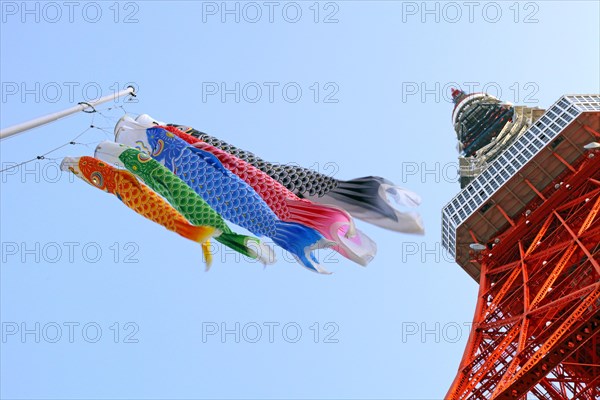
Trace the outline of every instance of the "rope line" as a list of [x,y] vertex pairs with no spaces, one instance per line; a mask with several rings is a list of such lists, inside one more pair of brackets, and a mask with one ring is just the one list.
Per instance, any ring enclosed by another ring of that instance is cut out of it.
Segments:
[[[89,147],[91,145],[96,145],[103,141],[102,140],[89,142],[79,142],[76,140],[91,130],[97,130],[102,132],[110,137],[113,135],[113,127],[98,126],[94,124],[97,115],[105,120],[101,122],[114,122],[116,118],[115,116],[106,115],[102,112],[107,112],[119,109],[123,112],[123,115],[128,114],[123,105],[115,105],[100,109],[95,108],[87,102],[81,102],[77,104],[83,104],[89,106],[92,110],[83,110],[81,111],[87,114],[91,114],[91,121],[89,126],[67,142],[33,158],[11,166],[1,169],[0,173],[3,173],[35,161],[41,160],[52,161],[60,159],[60,157],[46,157],[49,155],[63,148],[71,145]],[[127,101],[131,96],[126,99]],[[132,115],[136,115],[134,112]]]

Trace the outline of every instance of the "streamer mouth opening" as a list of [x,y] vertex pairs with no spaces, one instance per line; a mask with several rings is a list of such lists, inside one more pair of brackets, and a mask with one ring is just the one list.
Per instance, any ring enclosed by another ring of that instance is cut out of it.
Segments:
[[97,145],[94,153],[94,157],[111,164],[118,166],[122,166],[123,164],[119,158],[122,153],[128,149],[127,147],[121,144],[107,141],[104,141]]
[[60,165],[60,168],[62,171],[71,172],[76,175],[83,176],[81,175],[81,171],[79,168],[79,163],[80,157],[65,157],[62,161]]
[[116,133],[115,137],[115,141],[119,143],[139,150],[148,154],[152,153],[151,147],[145,131],[146,127],[141,129],[121,129]]
[[163,122],[160,122],[150,116],[151,115],[145,114],[140,114],[137,118],[136,116],[135,122],[147,128],[153,127],[156,126],[162,126],[167,125]]
[[95,172],[85,173],[80,169],[80,161],[81,157],[66,157],[61,161],[60,168],[63,171],[71,172],[86,183],[94,187],[102,190],[107,191],[103,186],[101,177],[100,180],[93,181]]
[[147,126],[138,122],[132,118],[126,115],[122,117],[118,122],[115,127],[115,141],[134,147],[132,144],[134,144],[135,140],[140,139],[145,137],[147,128],[151,127],[154,125]]
[[116,124],[114,129],[114,133],[115,137],[117,136],[118,132],[126,126],[131,123],[135,123],[135,120],[130,116],[126,114],[125,114],[118,120]]

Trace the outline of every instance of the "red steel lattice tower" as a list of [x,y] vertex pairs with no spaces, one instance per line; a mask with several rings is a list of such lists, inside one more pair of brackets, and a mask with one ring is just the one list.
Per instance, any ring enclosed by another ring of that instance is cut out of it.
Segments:
[[484,94],[467,95],[455,90],[454,124],[461,147],[460,167],[462,190],[442,211],[442,244],[480,285],[472,329],[456,377],[447,394],[447,399],[600,399],[600,247],[600,95],[562,96],[548,111],[515,107]]

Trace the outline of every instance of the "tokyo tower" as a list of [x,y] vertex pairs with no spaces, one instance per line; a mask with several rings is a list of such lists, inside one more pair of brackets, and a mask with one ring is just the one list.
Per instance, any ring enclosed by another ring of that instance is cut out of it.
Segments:
[[480,284],[472,328],[457,374],[446,396],[450,399],[600,399],[600,233],[600,95],[564,95],[547,110],[511,105],[485,93],[467,94],[459,90],[453,90],[454,109],[452,119],[459,144],[459,160],[461,191],[442,210],[442,244],[469,275]]

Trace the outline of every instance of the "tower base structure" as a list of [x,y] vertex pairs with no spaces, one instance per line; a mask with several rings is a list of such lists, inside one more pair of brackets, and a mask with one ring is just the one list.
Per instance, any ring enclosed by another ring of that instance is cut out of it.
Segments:
[[447,399],[599,399],[600,393],[600,143],[600,96],[596,95],[563,96],[444,208],[442,237],[444,246],[480,285],[471,333],[456,377],[447,394]]

